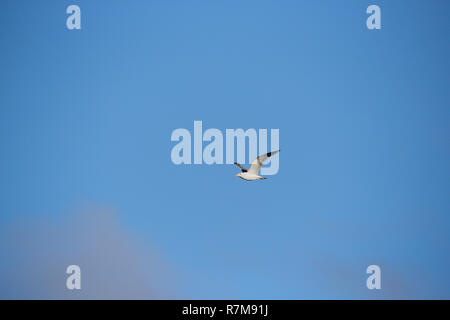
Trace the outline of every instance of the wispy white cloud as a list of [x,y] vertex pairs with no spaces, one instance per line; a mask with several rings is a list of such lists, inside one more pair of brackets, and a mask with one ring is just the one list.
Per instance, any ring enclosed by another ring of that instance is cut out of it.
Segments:
[[[118,221],[114,213],[110,210],[97,208],[80,211],[69,215],[61,221],[34,221],[18,222],[1,227],[0,256],[2,263],[0,267],[0,298],[7,299],[161,299],[174,297],[172,275],[165,264],[154,249],[146,244],[139,243]],[[82,290],[67,290],[66,285],[66,267],[72,264],[81,266]]]

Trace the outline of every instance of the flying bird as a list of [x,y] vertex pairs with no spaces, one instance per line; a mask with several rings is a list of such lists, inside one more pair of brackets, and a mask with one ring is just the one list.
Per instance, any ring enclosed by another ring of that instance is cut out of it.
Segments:
[[264,179],[268,179],[265,177],[259,176],[258,174],[263,164],[267,159],[276,154],[281,150],[277,150],[277,151],[266,153],[268,154],[261,155],[257,157],[253,160],[249,169],[248,170],[237,162],[234,162],[234,166],[235,165],[240,168],[242,172],[239,173],[234,176],[236,176],[241,178],[242,179],[250,181]]

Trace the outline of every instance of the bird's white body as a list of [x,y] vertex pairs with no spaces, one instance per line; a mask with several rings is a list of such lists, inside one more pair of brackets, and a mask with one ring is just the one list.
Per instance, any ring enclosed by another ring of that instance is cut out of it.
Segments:
[[248,172],[242,172],[236,175],[242,179],[249,181],[251,181],[263,179],[267,179],[267,178],[259,176],[260,175],[251,174]]
[[276,151],[267,153],[268,154],[261,155],[257,157],[253,160],[249,169],[247,169],[235,162],[234,164],[241,169],[242,172],[236,174],[236,176],[248,181],[252,181],[256,180],[267,179],[267,178],[259,176],[258,174],[264,162],[273,155],[278,154],[279,150]]

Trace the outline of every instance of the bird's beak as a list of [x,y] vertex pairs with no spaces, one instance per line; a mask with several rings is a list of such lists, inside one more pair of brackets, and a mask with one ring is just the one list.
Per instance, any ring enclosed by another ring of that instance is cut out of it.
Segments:
[[238,174],[234,175],[236,176],[240,175]]

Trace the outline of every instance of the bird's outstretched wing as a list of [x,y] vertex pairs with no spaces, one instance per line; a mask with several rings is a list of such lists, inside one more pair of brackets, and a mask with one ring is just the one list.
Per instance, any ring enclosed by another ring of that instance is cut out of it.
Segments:
[[235,165],[241,169],[243,173],[244,172],[247,172],[248,170],[236,162],[234,162],[234,166]]
[[270,157],[278,153],[281,150],[277,150],[277,151],[266,153],[268,154],[261,155],[257,157],[252,161],[251,166],[248,171],[249,173],[257,175],[261,168],[261,167],[266,160]]

